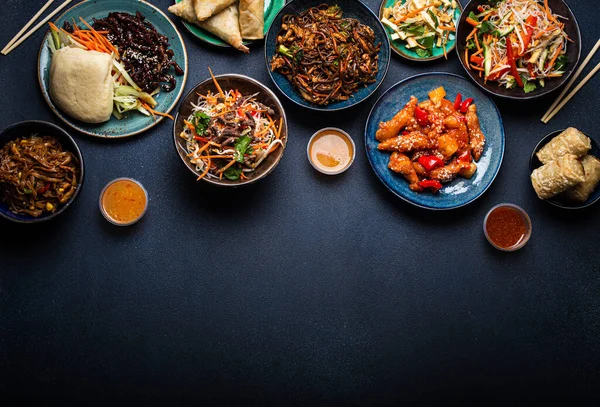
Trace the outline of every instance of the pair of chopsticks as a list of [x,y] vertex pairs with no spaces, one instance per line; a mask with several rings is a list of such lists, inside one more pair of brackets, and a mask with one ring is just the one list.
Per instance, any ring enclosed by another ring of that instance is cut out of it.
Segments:
[[561,100],[566,94],[583,71],[586,66],[600,47],[600,39],[599,39],[571,80],[569,82],[559,96],[551,106],[542,118],[541,121],[546,124],[565,106],[586,83],[600,70],[600,63],[588,74],[561,103]]
[[65,0],[57,9],[52,12],[41,21],[24,35],[23,34],[44,12],[53,2],[55,0],[48,0],[46,4],[31,18],[29,22],[25,25],[1,51],[2,55],[7,55],[20,45],[40,28],[44,25],[53,17],[71,2],[73,0]]

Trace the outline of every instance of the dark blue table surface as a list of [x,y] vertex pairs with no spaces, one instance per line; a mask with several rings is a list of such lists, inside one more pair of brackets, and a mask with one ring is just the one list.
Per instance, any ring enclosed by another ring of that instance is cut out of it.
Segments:
[[[290,134],[287,152],[277,170],[258,185],[236,190],[215,189],[195,181],[173,149],[171,123],[166,121],[141,136],[119,141],[105,141],[74,134],[86,159],[86,183],[77,202],[58,220],[32,228],[0,222],[0,403],[14,398],[48,404],[58,402],[86,404],[180,404],[186,401],[211,405],[276,404],[335,404],[356,405],[452,403],[503,404],[518,401],[562,400],[577,404],[600,402],[600,267],[598,261],[600,204],[581,212],[560,211],[536,199],[528,178],[528,157],[539,139],[553,130],[575,126],[599,140],[598,75],[547,126],[538,121],[556,95],[522,104],[495,99],[503,115],[506,134],[505,160],[498,177],[485,196],[467,207],[452,212],[434,213],[414,208],[396,198],[379,183],[366,160],[363,141],[365,121],[375,98],[350,110],[325,115],[304,110],[281,97],[289,118]],[[42,99],[37,79],[36,64],[42,30],[7,57],[0,57],[1,128],[26,119],[41,119],[61,124]],[[251,55],[208,47],[194,38],[177,22],[189,51],[190,67],[186,90],[208,77],[207,65],[218,73],[236,72],[249,75],[274,88],[266,72],[262,44],[253,44]],[[98,195],[107,181],[127,175],[143,182],[151,197],[148,214],[138,226],[122,229],[107,224],[98,210]],[[493,204],[512,201],[528,210],[533,222],[533,238],[523,250],[509,255],[493,250],[482,234],[482,219]],[[316,174],[306,159],[306,144],[311,134],[325,126],[339,126],[350,133],[358,146],[355,164],[345,175],[331,178]],[[449,60],[418,65],[394,58],[388,75],[376,97],[398,81],[420,72],[447,71],[466,76],[454,53]],[[0,42],[3,46],[39,8],[42,1],[4,0]],[[569,0],[582,29],[584,56],[600,36],[597,7],[593,1]],[[170,1],[158,0],[153,3],[166,11]],[[376,11],[379,1],[369,0],[368,5]]]

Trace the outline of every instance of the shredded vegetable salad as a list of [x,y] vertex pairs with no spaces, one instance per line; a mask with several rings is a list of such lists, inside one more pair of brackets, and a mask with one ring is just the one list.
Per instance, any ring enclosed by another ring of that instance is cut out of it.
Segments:
[[552,13],[546,0],[500,0],[478,7],[479,15],[472,12],[465,21],[474,27],[467,39],[464,58],[469,69],[478,71],[485,81],[493,81],[509,89],[519,87],[526,93],[532,92],[539,86],[544,87],[546,79],[560,77],[564,75],[568,60],[566,53],[569,39],[564,30],[564,23],[560,21],[563,17]]
[[406,49],[414,49],[421,58],[432,57],[434,47],[442,48],[447,59],[446,47],[449,41],[454,39],[456,28],[454,16],[458,5],[456,0],[399,0],[391,7],[384,9],[382,21],[385,25],[391,28],[394,32],[391,36],[392,41],[406,41]]
[[282,118],[277,125],[273,119],[274,111],[257,100],[258,93],[251,95],[243,95],[236,89],[223,91],[213,76],[218,93],[214,94],[210,92],[199,96],[197,104],[192,104],[193,108],[192,114],[184,122],[186,127],[180,135],[186,141],[187,155],[199,174],[199,180],[205,177],[219,179],[225,178],[230,180],[247,179],[246,175],[252,172],[273,152],[283,143],[282,130],[283,122]]
[[[174,120],[171,115],[155,110],[158,103],[153,97],[160,93],[160,84],[152,91],[146,92],[134,81],[128,72],[118,48],[108,38],[109,30],[96,30],[80,16],[81,23],[87,28],[79,28],[74,20],[72,24],[65,22],[65,28],[60,28],[49,22],[51,37],[49,47],[52,54],[65,47],[73,47],[110,54],[113,58],[112,78],[113,82],[113,114],[118,120],[122,119],[127,112],[137,111],[147,116],[163,116]],[[178,74],[183,72],[173,61]]]

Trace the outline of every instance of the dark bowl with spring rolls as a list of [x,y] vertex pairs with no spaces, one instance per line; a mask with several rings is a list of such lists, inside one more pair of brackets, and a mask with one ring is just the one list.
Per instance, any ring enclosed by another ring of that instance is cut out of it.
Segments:
[[[15,223],[30,224],[48,221],[61,215],[71,206],[79,194],[84,182],[84,163],[82,154],[74,139],[63,129],[52,123],[41,121],[25,121],[9,126],[0,132],[0,217]],[[34,136],[40,142],[41,137],[46,145],[50,144],[44,154],[37,154],[27,150],[28,143],[32,142]],[[70,171],[69,179],[62,179],[65,170]],[[12,146],[17,139],[20,145]],[[25,194],[27,199],[19,199]],[[24,205],[17,205],[20,201]],[[28,201],[30,206],[25,205]]]
[[[600,146],[595,140],[576,129],[571,128],[564,130],[558,130],[547,135],[538,143],[532,152],[529,165],[534,189],[539,198],[554,206],[564,209],[581,209],[589,207],[600,200]],[[549,178],[555,177],[560,180],[555,182]]]

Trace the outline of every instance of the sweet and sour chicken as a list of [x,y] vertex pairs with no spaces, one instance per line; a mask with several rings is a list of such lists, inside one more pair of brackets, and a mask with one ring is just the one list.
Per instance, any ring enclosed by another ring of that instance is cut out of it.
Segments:
[[417,98],[412,96],[407,104],[389,121],[380,123],[375,137],[380,143],[378,147],[379,150],[392,152],[388,166],[391,170],[404,176],[410,184],[411,190],[418,192],[428,190],[435,192],[442,188],[442,184],[450,182],[457,177],[471,178],[478,168],[475,162],[479,161],[485,146],[485,137],[480,127],[476,106],[471,98],[463,100],[461,94],[457,95],[454,103],[446,99],[446,92],[442,86],[430,92],[428,100],[419,103]]

